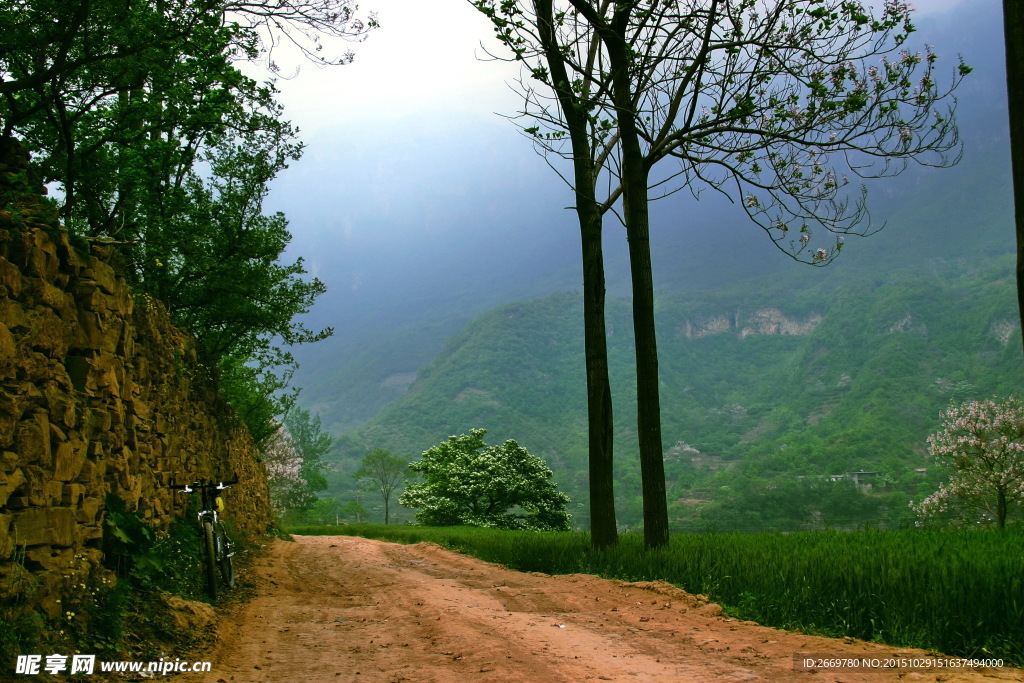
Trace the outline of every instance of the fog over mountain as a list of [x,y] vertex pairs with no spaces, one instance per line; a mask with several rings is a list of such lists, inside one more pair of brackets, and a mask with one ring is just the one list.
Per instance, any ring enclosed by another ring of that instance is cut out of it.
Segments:
[[[325,342],[294,350],[302,365],[295,382],[304,388],[301,403],[323,414],[325,425],[338,431],[360,424],[403,391],[411,379],[473,316],[500,304],[581,288],[578,230],[569,190],[510,123],[501,118],[448,110],[441,116],[395,110],[387,116],[386,134],[365,134],[358,128],[320,128],[307,138],[306,156],[276,182],[267,207],[287,213],[295,237],[289,253],[306,258],[309,269],[329,287],[308,319],[310,326],[333,326],[336,334]],[[1012,229],[976,231],[971,223],[1002,221],[1009,215],[1008,164],[999,3],[983,0],[922,16],[907,48],[935,45],[940,57],[940,75],[953,72],[957,52],[975,69],[957,92],[965,158],[955,169],[912,169],[899,178],[869,182],[869,200],[874,222],[888,224],[884,232],[867,239],[849,239],[841,259],[825,270],[796,265],[780,253],[740,209],[709,190],[697,200],[683,192],[651,207],[655,287],[673,293],[736,287],[742,281],[775,273],[804,288],[872,264],[896,267],[907,262],[973,251],[1002,254],[1013,249]],[[624,230],[610,216],[606,223],[606,254],[610,294],[629,296]],[[917,201],[932,192],[936,202]],[[974,189],[955,197],[958,187]]]

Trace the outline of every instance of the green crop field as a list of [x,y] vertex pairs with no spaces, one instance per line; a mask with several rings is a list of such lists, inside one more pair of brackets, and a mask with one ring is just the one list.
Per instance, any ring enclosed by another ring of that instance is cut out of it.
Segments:
[[587,533],[509,532],[466,527],[438,528],[407,526],[351,525],[295,528],[292,533],[306,535],[355,535],[404,543],[431,542],[518,570],[551,573],[586,573],[626,580],[666,580],[692,593],[705,594],[721,604],[729,615],[771,626],[837,637],[848,637],[939,651],[950,655],[1004,659],[1006,665],[1024,666],[1024,532],[1016,529],[1000,533],[977,530],[925,530],[735,534],[716,533],[674,536],[667,549],[645,552],[639,535],[624,535],[618,548],[601,552],[591,551]]

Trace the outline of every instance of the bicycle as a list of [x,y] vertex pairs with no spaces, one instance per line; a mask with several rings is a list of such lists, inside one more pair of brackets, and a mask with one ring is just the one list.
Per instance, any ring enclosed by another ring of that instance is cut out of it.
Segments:
[[200,480],[190,484],[176,485],[173,479],[169,487],[187,494],[197,490],[200,494],[200,508],[197,517],[201,532],[207,588],[207,593],[211,600],[216,600],[218,592],[218,574],[228,589],[235,588],[235,578],[232,558],[234,554],[234,543],[228,534],[220,515],[224,510],[224,503],[222,497],[216,493],[222,491],[238,481],[237,477],[233,480],[219,482]]

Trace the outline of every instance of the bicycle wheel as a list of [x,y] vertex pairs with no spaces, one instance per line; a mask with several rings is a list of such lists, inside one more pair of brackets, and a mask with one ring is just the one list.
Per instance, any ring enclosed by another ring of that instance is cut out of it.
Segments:
[[217,562],[221,576],[225,584],[229,589],[235,587],[235,578],[232,558],[230,552],[231,544],[223,525],[218,522],[216,530],[218,555]]
[[214,528],[211,521],[205,520],[203,523],[203,530],[205,570],[207,582],[207,593],[211,600],[216,600],[217,594],[216,543],[214,535]]

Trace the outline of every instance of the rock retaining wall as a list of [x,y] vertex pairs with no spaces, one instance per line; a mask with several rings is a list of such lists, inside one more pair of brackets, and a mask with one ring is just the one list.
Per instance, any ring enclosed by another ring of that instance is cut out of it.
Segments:
[[265,472],[247,432],[239,424],[197,358],[194,341],[172,325],[164,308],[157,302],[134,293],[116,268],[116,255],[110,246],[75,247],[27,176],[28,158],[15,142],[0,140],[0,303],[0,597],[12,594],[19,573],[57,580],[78,554],[95,564],[102,560],[106,495],[114,493],[157,528],[165,528],[184,511],[187,497],[166,488],[172,478],[180,482],[237,475],[241,482],[227,493],[227,514],[241,534],[251,537],[263,534],[272,521]]

